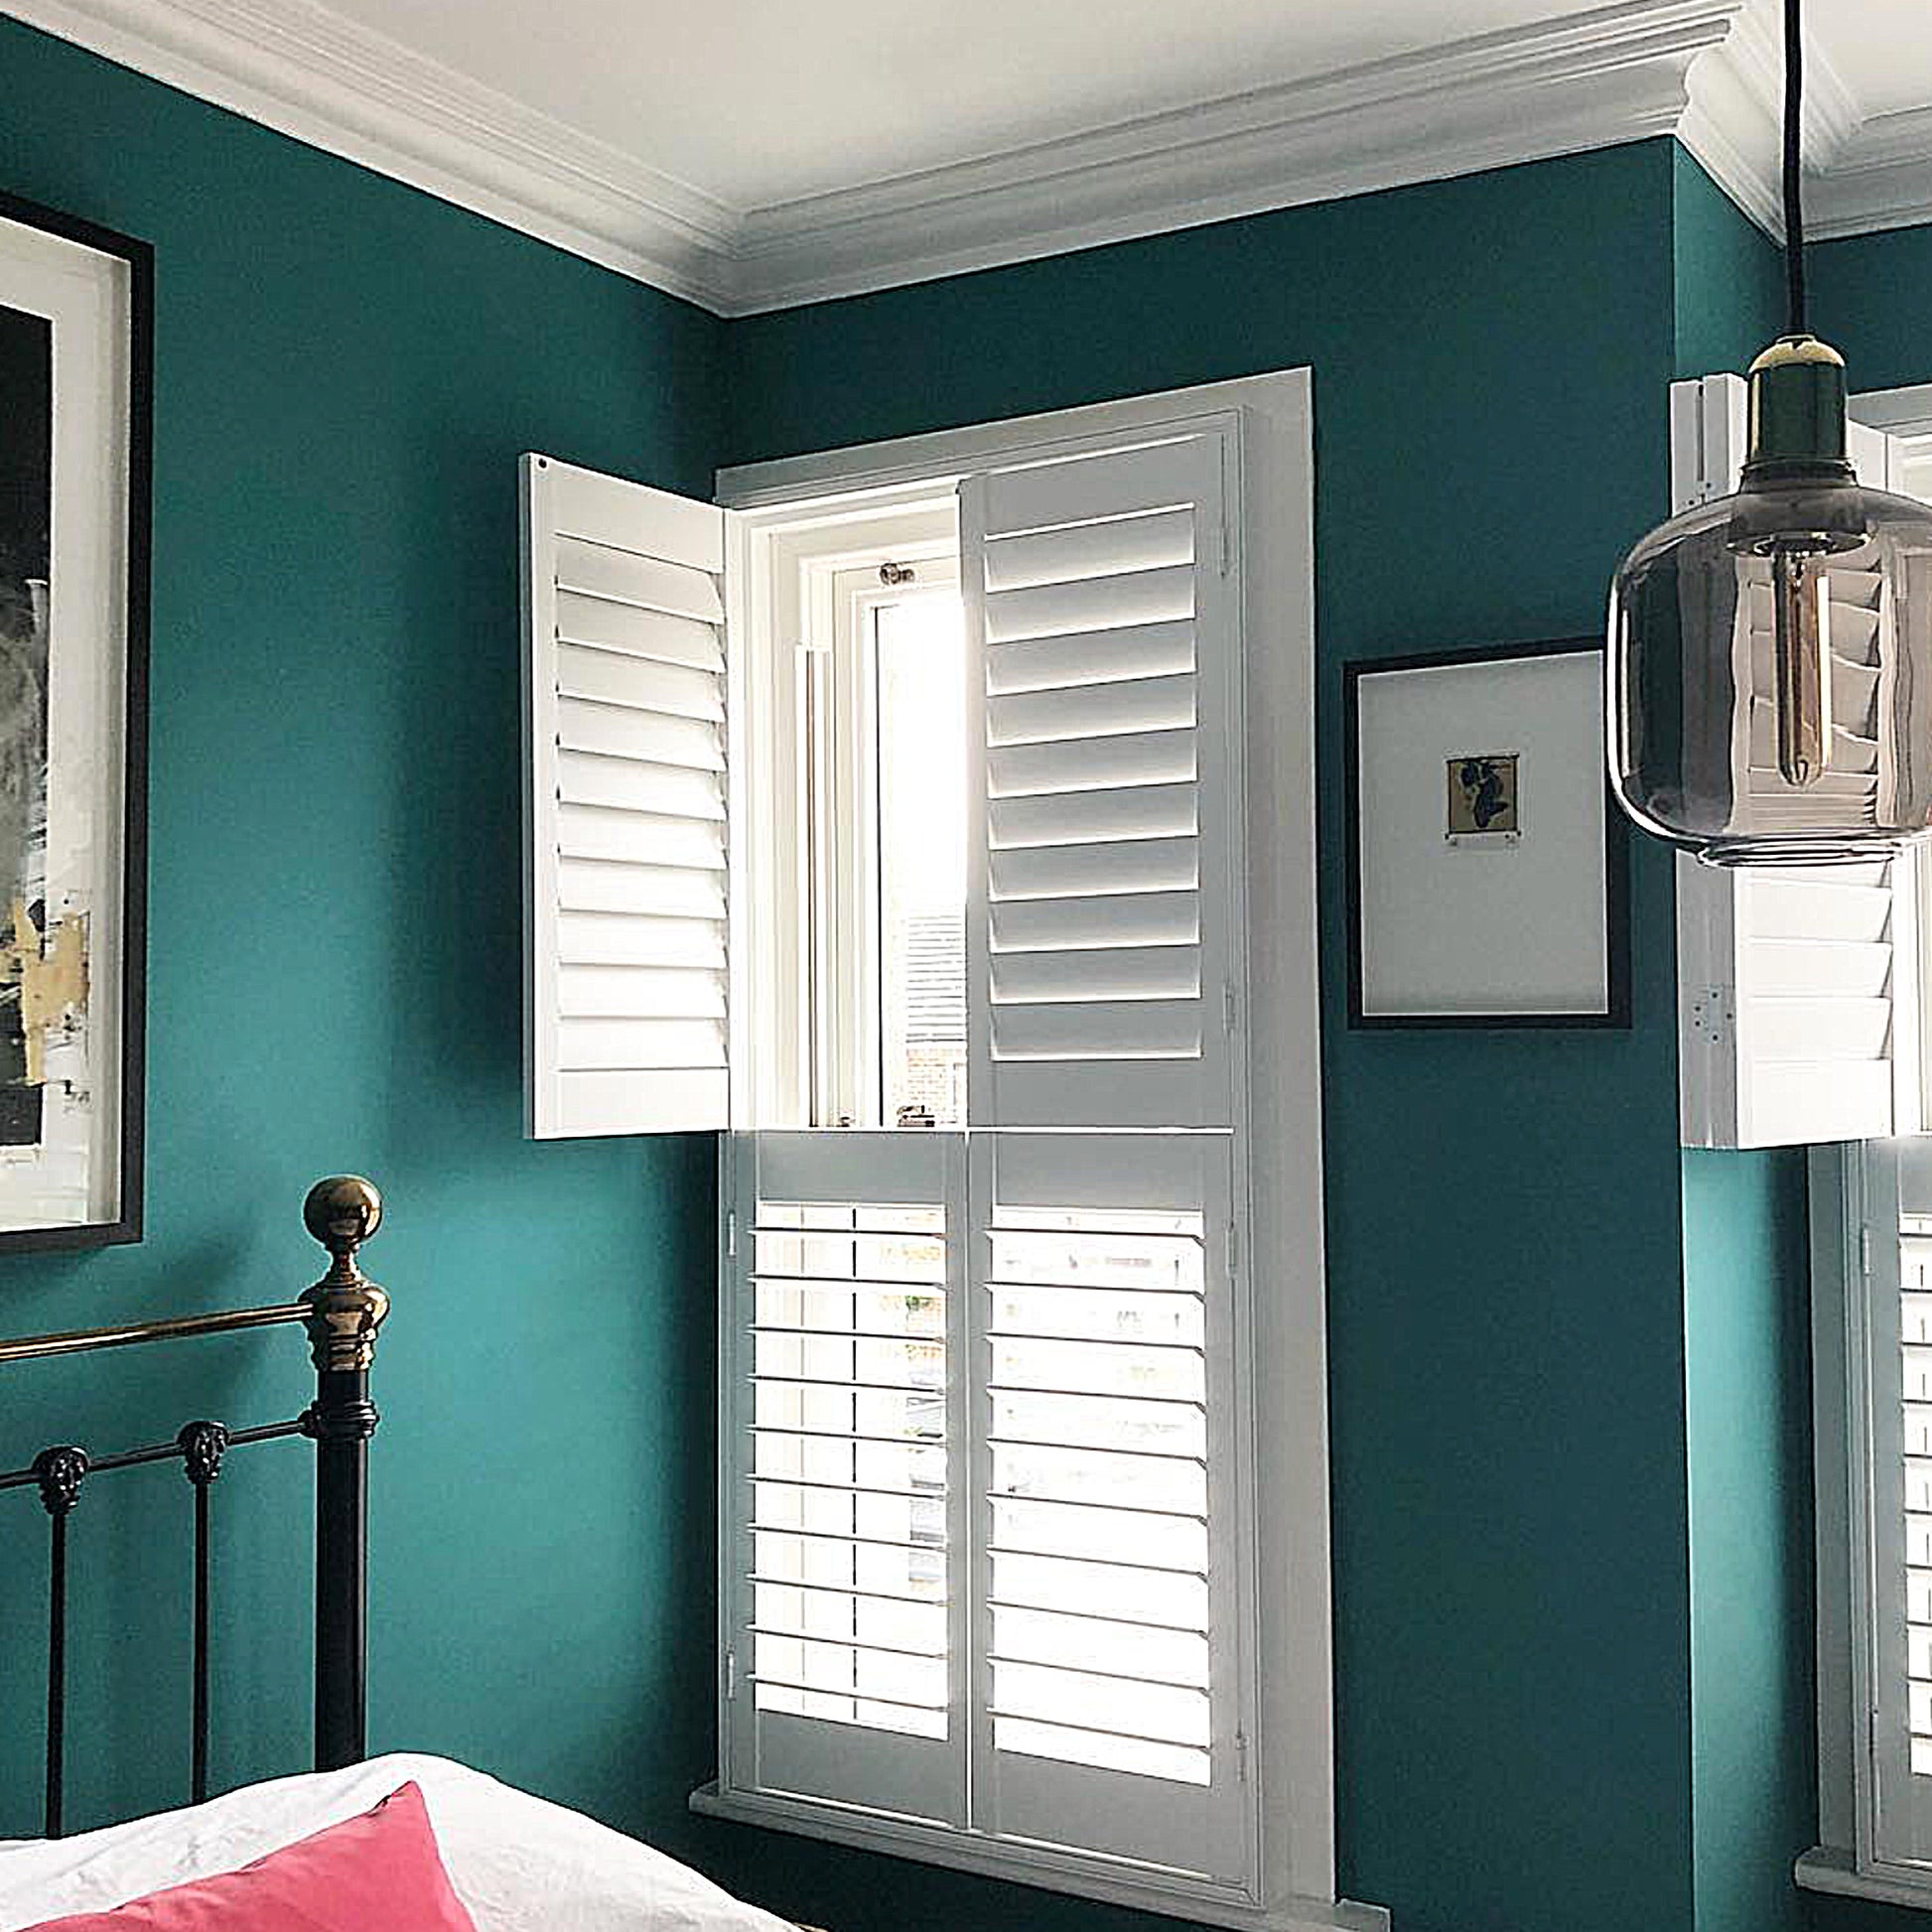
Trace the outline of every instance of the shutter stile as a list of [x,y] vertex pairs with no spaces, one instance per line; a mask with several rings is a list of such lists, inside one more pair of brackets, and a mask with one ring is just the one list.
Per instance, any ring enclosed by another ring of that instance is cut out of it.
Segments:
[[722,511],[544,458],[525,458],[526,717],[531,788],[526,803],[526,1049],[531,1133],[539,1137],[723,1128],[728,1108],[726,677]]
[[1220,439],[1200,436],[969,480],[962,487],[962,581],[969,634],[969,752],[974,769],[969,865],[969,1107],[977,1125],[1227,1126],[1227,1048],[1220,991],[1228,961],[1232,680],[1237,652],[1232,598],[1220,561],[1224,546]]

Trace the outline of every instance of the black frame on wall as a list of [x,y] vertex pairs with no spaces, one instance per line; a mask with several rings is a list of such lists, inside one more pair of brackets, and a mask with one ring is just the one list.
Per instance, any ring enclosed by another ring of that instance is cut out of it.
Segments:
[[1605,898],[1606,1006],[1601,1012],[1485,1012],[1411,1014],[1364,1013],[1363,1006],[1361,765],[1359,684],[1364,677],[1408,671],[1477,667],[1543,657],[1604,652],[1600,637],[1587,636],[1432,651],[1391,657],[1354,659],[1343,663],[1344,832],[1346,875],[1347,1019],[1350,1030],[1371,1031],[1504,1029],[1626,1030],[1632,1025],[1629,887],[1629,826],[1610,794],[1606,769],[1601,776],[1604,798],[1603,878]]
[[149,727],[153,519],[154,251],[152,244],[87,219],[0,191],[0,217],[126,261],[129,269],[129,394],[124,663],[125,683],[122,877],[121,1068],[118,1212],[114,1220],[46,1227],[0,1228],[0,1253],[75,1249],[138,1242],[144,1232],[144,1176],[147,972]]

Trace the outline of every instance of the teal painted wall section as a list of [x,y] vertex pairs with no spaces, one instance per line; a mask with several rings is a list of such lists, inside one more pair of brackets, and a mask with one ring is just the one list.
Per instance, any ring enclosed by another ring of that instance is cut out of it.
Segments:
[[[288,1298],[320,1272],[297,1215],[310,1179],[347,1166],[387,1188],[392,1218],[367,1258],[396,1299],[376,1383],[388,1419],[375,1447],[373,1742],[450,1750],[676,1847],[687,1831],[684,1794],[712,1771],[712,1182],[708,1141],[529,1146],[520,1139],[516,454],[532,447],[690,491],[705,491],[718,451],[724,328],[689,307],[1,22],[0,187],[151,239],[158,247],[149,1231],[141,1246],[87,1257],[0,1263],[0,1332]],[[76,1566],[104,1585],[77,1612],[73,1767],[82,1821],[181,1800],[186,1788],[185,1549],[135,1506],[187,1508],[181,1477],[157,1470],[101,1481],[75,1519]],[[307,1730],[308,1478],[299,1445],[240,1453],[221,1480],[216,1773],[225,1782],[299,1765]],[[189,1401],[245,1424],[295,1412],[310,1386],[301,1341],[289,1332],[195,1344],[162,1364],[121,1357],[0,1373],[0,1467],[23,1460],[59,1428],[107,1448],[173,1431]],[[0,1673],[13,1712],[33,1709],[43,1585],[30,1495],[1,1495]],[[38,1724],[0,1731],[0,1837],[34,1828]]]
[[1771,1932],[1805,1923],[1791,1863],[1817,1837],[1813,1629],[1808,1250],[1803,1150],[1727,1154],[1690,1150],[1683,1153],[1686,1356],[1691,1554],[1694,1829],[1699,1932]]
[[1714,183],[1697,160],[1673,143],[1672,225],[1677,376],[1686,379],[1719,372],[1742,372],[1762,347],[1784,329],[1784,298],[1782,252]]
[[[1804,1923],[1802,1901],[1790,1874],[1793,1860],[1816,1841],[1807,1230],[1804,1157],[1796,1152],[1727,1153],[1688,1150],[1682,1155],[1686,1348],[1686,1438],[1690,1495],[1693,1815],[1698,1932],[1775,1932]],[[1674,149],[1672,225],[1677,374],[1685,377],[1742,369],[1783,327],[1781,254],[1681,149]]]
[[[1672,149],[1660,143],[1276,214],[734,324],[733,459],[746,461],[1301,364],[1313,366],[1317,446],[1320,824],[1341,1871],[1346,1891],[1393,1906],[1400,1932],[1672,1932],[1691,1925],[1689,1640],[1671,871],[1662,851],[1634,851],[1635,1029],[1626,1035],[1476,1032],[1398,1036],[1349,1034],[1344,1022],[1339,667],[1349,657],[1596,632],[1614,561],[1666,503],[1665,386],[1673,369]],[[1037,1926],[1102,1928],[1101,1909],[909,1869],[887,1884],[875,1860],[740,1833],[730,1851],[740,1883],[800,1916],[855,1932],[1021,1917]]]

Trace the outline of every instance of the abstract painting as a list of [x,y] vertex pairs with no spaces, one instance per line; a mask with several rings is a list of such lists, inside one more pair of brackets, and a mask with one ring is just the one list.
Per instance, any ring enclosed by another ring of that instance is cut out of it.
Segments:
[[0,1249],[137,1239],[140,1227],[149,424],[150,258],[144,244],[0,196]]

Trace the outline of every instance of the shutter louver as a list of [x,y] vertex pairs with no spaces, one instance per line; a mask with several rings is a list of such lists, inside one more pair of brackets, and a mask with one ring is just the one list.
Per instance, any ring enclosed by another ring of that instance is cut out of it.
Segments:
[[957,1137],[765,1133],[743,1138],[734,1168],[739,1245],[735,1287],[743,1302],[750,1405],[746,1442],[739,1447],[743,1609],[738,1720],[763,1789],[872,1805],[903,1814],[958,1821],[962,1805],[955,1682],[954,1407],[950,1383],[960,1158]]
[[727,870],[723,511],[537,456],[523,459],[525,547],[526,920],[526,1083],[529,1133],[537,1138],[723,1128],[727,1118]]
[[983,1823],[994,1832],[1154,1861],[1214,1877],[1239,1871],[1241,1857],[1233,1689],[1224,1662],[1237,1654],[1234,1539],[1216,1527],[1232,1499],[1229,1284],[1225,1264],[1231,1143],[1226,1136],[988,1135],[973,1142],[975,1225],[974,1345],[988,1364],[979,1404],[982,1547],[980,1627],[985,1633]]
[[973,1123],[990,1126],[1224,1126],[1230,1124],[1226,1038],[1233,852],[1231,684],[1239,639],[1227,567],[1219,438],[1197,437],[971,479],[962,486],[962,586],[969,639],[969,721],[968,1103]]

